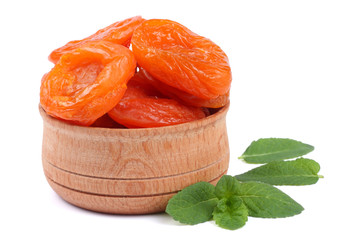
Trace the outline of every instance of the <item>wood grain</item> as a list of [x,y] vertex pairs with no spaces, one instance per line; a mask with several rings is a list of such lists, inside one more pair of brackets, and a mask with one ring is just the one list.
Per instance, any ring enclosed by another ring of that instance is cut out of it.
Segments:
[[133,178],[133,176],[143,178],[160,177],[185,173],[206,167],[221,158],[228,153],[228,142],[225,117],[228,108],[223,108],[219,112],[204,119],[168,127],[141,129],[116,129],[81,127],[65,123],[49,116],[41,109],[44,122],[44,128],[42,156],[46,161],[61,169],[71,172],[89,176],[109,178]]
[[210,181],[217,177],[221,173],[225,172],[228,168],[228,154],[225,157],[214,163],[204,168],[194,171],[178,175],[157,178],[139,179],[141,178],[133,179],[123,179],[119,178],[115,179],[90,177],[72,173],[58,168],[43,160],[43,166],[45,174],[48,178],[57,183],[68,188],[89,193],[111,195],[133,196],[138,195],[147,195],[168,193],[178,191],[190,185],[200,181]]

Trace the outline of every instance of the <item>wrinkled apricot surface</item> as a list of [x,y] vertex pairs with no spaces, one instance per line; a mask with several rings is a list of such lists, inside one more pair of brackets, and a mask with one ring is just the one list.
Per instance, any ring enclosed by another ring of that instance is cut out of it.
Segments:
[[63,55],[52,70],[43,77],[41,85],[40,98],[40,102],[43,108],[48,114],[61,119],[67,120],[79,125],[89,126],[98,118],[104,115],[118,103],[126,91],[126,85],[129,79],[134,75],[136,67],[136,62],[133,53],[127,48],[123,46],[104,41],[96,41],[94,42],[89,42]]
[[168,85],[163,82],[156,79],[148,73],[145,69],[141,68],[140,67],[140,72],[145,79],[145,81],[149,82],[154,88],[158,89],[161,93],[170,98],[177,100],[182,103],[189,106],[199,107],[212,108],[219,108],[225,106],[228,102],[229,104],[229,90],[225,95],[221,95],[216,98],[212,99],[203,99],[196,96],[194,96],[188,93],[175,88]]
[[114,43],[123,45],[128,47],[134,30],[144,21],[139,15],[135,17],[129,18],[122,21],[116,22],[104,28],[99,30],[95,33],[90,36],[85,38],[81,40],[70,41],[65,45],[59,48],[54,50],[49,56],[49,60],[54,63],[58,61],[62,55],[79,47],[88,42],[93,41],[105,40]]
[[194,96],[205,99],[213,99],[225,94],[229,91],[231,80],[231,71],[226,54],[222,50],[221,48],[207,38],[197,35],[182,25],[174,21],[158,19],[145,20],[134,32],[131,41],[134,54],[139,65],[149,72],[152,76],[168,85],[188,93]]
[[148,84],[141,78],[138,72],[128,84],[128,88],[122,99],[113,109],[108,112],[108,115],[117,122],[130,128],[137,127],[156,127],[172,125],[183,123],[203,118],[206,116],[204,112],[201,108],[191,107],[186,106],[173,99],[162,98],[162,96],[160,92],[154,90],[154,88]]

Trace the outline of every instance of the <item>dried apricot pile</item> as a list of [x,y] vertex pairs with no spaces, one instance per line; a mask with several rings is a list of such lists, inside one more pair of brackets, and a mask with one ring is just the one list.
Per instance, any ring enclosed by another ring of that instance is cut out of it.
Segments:
[[174,21],[158,19],[145,20],[138,16],[112,24],[81,40],[72,41],[52,52],[49,56],[49,60],[55,64],[51,71],[44,75],[41,82],[40,101],[42,108],[50,115],[77,125],[101,127],[122,127],[135,128],[168,126],[200,119],[209,115],[208,108],[220,108],[229,103],[229,93],[231,81],[231,71],[226,54],[214,43],[208,39],[194,33],[182,25]]

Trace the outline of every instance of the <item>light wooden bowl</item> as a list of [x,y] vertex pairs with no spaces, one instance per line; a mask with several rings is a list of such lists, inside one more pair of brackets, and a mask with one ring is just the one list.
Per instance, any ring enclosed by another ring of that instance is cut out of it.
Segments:
[[164,211],[168,201],[172,196],[185,187],[200,181],[206,181],[215,184],[223,174],[227,172],[229,160],[229,151],[226,122],[227,105],[215,113],[203,119],[187,123],[166,127],[134,129],[118,129],[75,126],[48,116],[40,106],[40,113],[43,119],[43,135],[42,158],[44,173],[49,183],[55,192],[66,201],[79,207],[99,212],[122,214],[144,214]]

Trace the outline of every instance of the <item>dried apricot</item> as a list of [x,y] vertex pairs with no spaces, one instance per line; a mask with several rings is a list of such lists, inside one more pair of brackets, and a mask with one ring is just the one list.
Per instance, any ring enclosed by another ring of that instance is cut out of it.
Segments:
[[138,127],[157,127],[177,124],[204,118],[206,115],[201,108],[191,107],[186,106],[173,99],[161,98],[161,94],[159,92],[153,93],[154,90],[149,90],[149,85],[145,88],[140,88],[144,83],[140,82],[139,74],[135,74],[136,80],[130,80],[128,84],[128,88],[122,99],[113,109],[108,112],[108,115],[117,122],[129,128]]
[[70,41],[65,45],[53,51],[49,56],[49,60],[54,63],[56,63],[62,55],[72,50],[77,48],[90,41],[95,41],[104,40],[109,41],[113,43],[120,44],[128,47],[134,30],[144,21],[141,16],[137,16],[122,21],[116,22],[104,28],[99,30],[95,33],[90,36],[85,38],[81,40]]
[[210,108],[219,108],[225,106],[228,102],[229,104],[229,90],[225,95],[221,95],[216,98],[212,99],[203,99],[180,90],[176,88],[172,87],[168,85],[163,82],[156,79],[148,73],[145,69],[141,68],[140,67],[140,72],[147,82],[148,82],[166,96],[173,99],[177,100],[182,103],[189,106],[201,107]]
[[221,48],[207,38],[198,35],[182,25],[174,21],[159,19],[145,20],[134,32],[131,41],[134,54],[139,65],[148,71],[155,78],[173,87],[203,99],[213,99],[225,94],[229,91],[231,80],[231,71],[226,54],[222,50]]
[[94,42],[89,42],[63,55],[52,70],[43,77],[41,85],[40,96],[40,102],[43,108],[48,114],[58,118],[70,121],[76,124],[88,126],[90,125],[114,107],[119,101],[125,93],[128,80],[134,75],[136,67],[136,62],[133,54],[129,49],[124,46],[105,41],[98,41]]
[[121,125],[113,120],[108,114],[106,114],[96,120],[91,126],[91,127],[106,128],[127,128],[122,125]]
[[127,90],[122,99],[137,98],[145,98],[149,97],[156,98],[166,98],[162,93],[153,86],[150,84],[140,70],[140,72],[135,73],[133,77],[129,81]]

